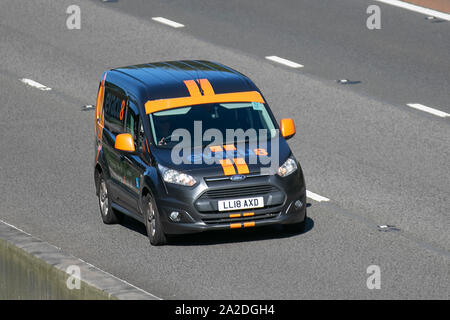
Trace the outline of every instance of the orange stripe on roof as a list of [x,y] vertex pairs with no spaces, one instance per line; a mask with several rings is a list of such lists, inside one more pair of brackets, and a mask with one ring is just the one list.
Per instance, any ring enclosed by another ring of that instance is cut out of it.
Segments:
[[248,174],[249,172],[248,166],[243,158],[235,158],[233,160],[235,164],[239,174]]
[[241,223],[232,223],[234,224],[230,224],[230,228],[233,228],[231,229],[236,228],[241,228],[242,227]]
[[199,79],[199,82],[201,87],[204,94],[205,95],[213,95],[215,94],[211,84],[207,79]]
[[250,102],[257,102],[264,103],[264,100],[259,92],[255,91],[247,91],[245,92],[239,92],[196,96],[185,97],[165,99],[154,100],[150,100],[145,103],[145,110],[147,114],[170,109],[186,106],[211,103]]
[[255,226],[255,222],[245,222],[244,225],[244,227],[254,227]]
[[233,175],[236,173],[234,168],[233,164],[230,159],[221,159],[219,161],[222,166],[224,173],[227,177],[229,175]]
[[195,80],[185,80],[184,82],[188,90],[191,97],[201,96],[201,93],[197,84]]

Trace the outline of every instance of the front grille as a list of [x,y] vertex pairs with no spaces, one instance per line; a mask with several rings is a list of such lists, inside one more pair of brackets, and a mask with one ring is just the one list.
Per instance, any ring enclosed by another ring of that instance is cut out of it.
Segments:
[[231,198],[261,195],[269,193],[274,191],[278,191],[278,189],[271,185],[258,185],[256,186],[250,186],[231,188],[222,189],[214,190],[209,190],[204,193],[199,199],[212,199]]

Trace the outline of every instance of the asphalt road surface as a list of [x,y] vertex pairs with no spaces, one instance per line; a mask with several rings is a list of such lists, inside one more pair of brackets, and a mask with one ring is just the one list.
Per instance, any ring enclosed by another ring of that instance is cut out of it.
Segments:
[[[100,1],[2,0],[0,4],[0,195],[0,219],[58,247],[163,299],[286,299],[351,298],[372,299],[449,299],[450,238],[450,119],[408,107],[408,103],[418,103],[450,114],[450,22],[431,22],[424,15],[366,0],[319,1],[313,0],[293,1],[120,1],[111,4]],[[94,137],[94,110],[82,110],[83,105],[94,104],[101,73],[109,68],[147,62],[179,59],[203,59],[221,62],[247,74],[262,90],[277,118],[292,117],[296,121],[297,135],[288,142],[304,168],[307,189],[330,200],[321,202],[309,198],[307,230],[304,234],[285,234],[276,227],[185,236],[164,247],[150,247],[144,226],[127,218],[122,225],[106,226],[101,221],[93,183]],[[382,30],[368,30],[366,8],[371,4],[379,4],[382,14]],[[81,7],[81,30],[69,30],[66,25],[68,5]],[[378,265],[381,271],[381,290],[367,288],[367,267]],[[273,55],[288,59],[304,66],[295,69],[264,58]],[[163,17],[183,24],[182,29],[155,22],[151,17]],[[335,82],[343,77],[360,83],[343,85]],[[46,86],[41,88],[22,82],[23,77]],[[396,228],[380,228],[383,224]]]

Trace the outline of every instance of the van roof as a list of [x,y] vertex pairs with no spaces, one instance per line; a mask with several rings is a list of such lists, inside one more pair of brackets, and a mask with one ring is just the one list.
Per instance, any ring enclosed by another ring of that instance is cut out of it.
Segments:
[[181,60],[177,61],[158,62],[115,68],[108,72],[118,72],[123,76],[127,76],[140,82],[143,86],[149,100],[153,100],[173,98],[189,96],[189,92],[184,81],[189,80],[207,79],[212,86],[215,94],[224,93],[251,91],[260,91],[248,77],[224,65],[214,62],[198,60]]

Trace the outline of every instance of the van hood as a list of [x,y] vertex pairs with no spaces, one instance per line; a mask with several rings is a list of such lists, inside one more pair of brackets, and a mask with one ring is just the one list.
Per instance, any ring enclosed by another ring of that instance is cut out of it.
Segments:
[[[227,151],[221,146],[217,146],[218,151],[212,152],[208,146],[201,148],[200,147],[187,149],[183,152],[178,148],[177,150],[173,149],[153,146],[150,149],[157,163],[171,169],[174,169],[183,172],[188,172],[196,176],[201,175],[205,177],[217,177],[235,174],[260,174],[262,169],[271,167],[276,169],[285,162],[287,158],[291,155],[291,151],[285,139],[280,137],[280,138],[267,141],[266,146],[257,146],[247,143],[241,145],[235,145],[236,150]],[[230,159],[225,161],[229,163],[228,169],[219,163],[219,159]]]

